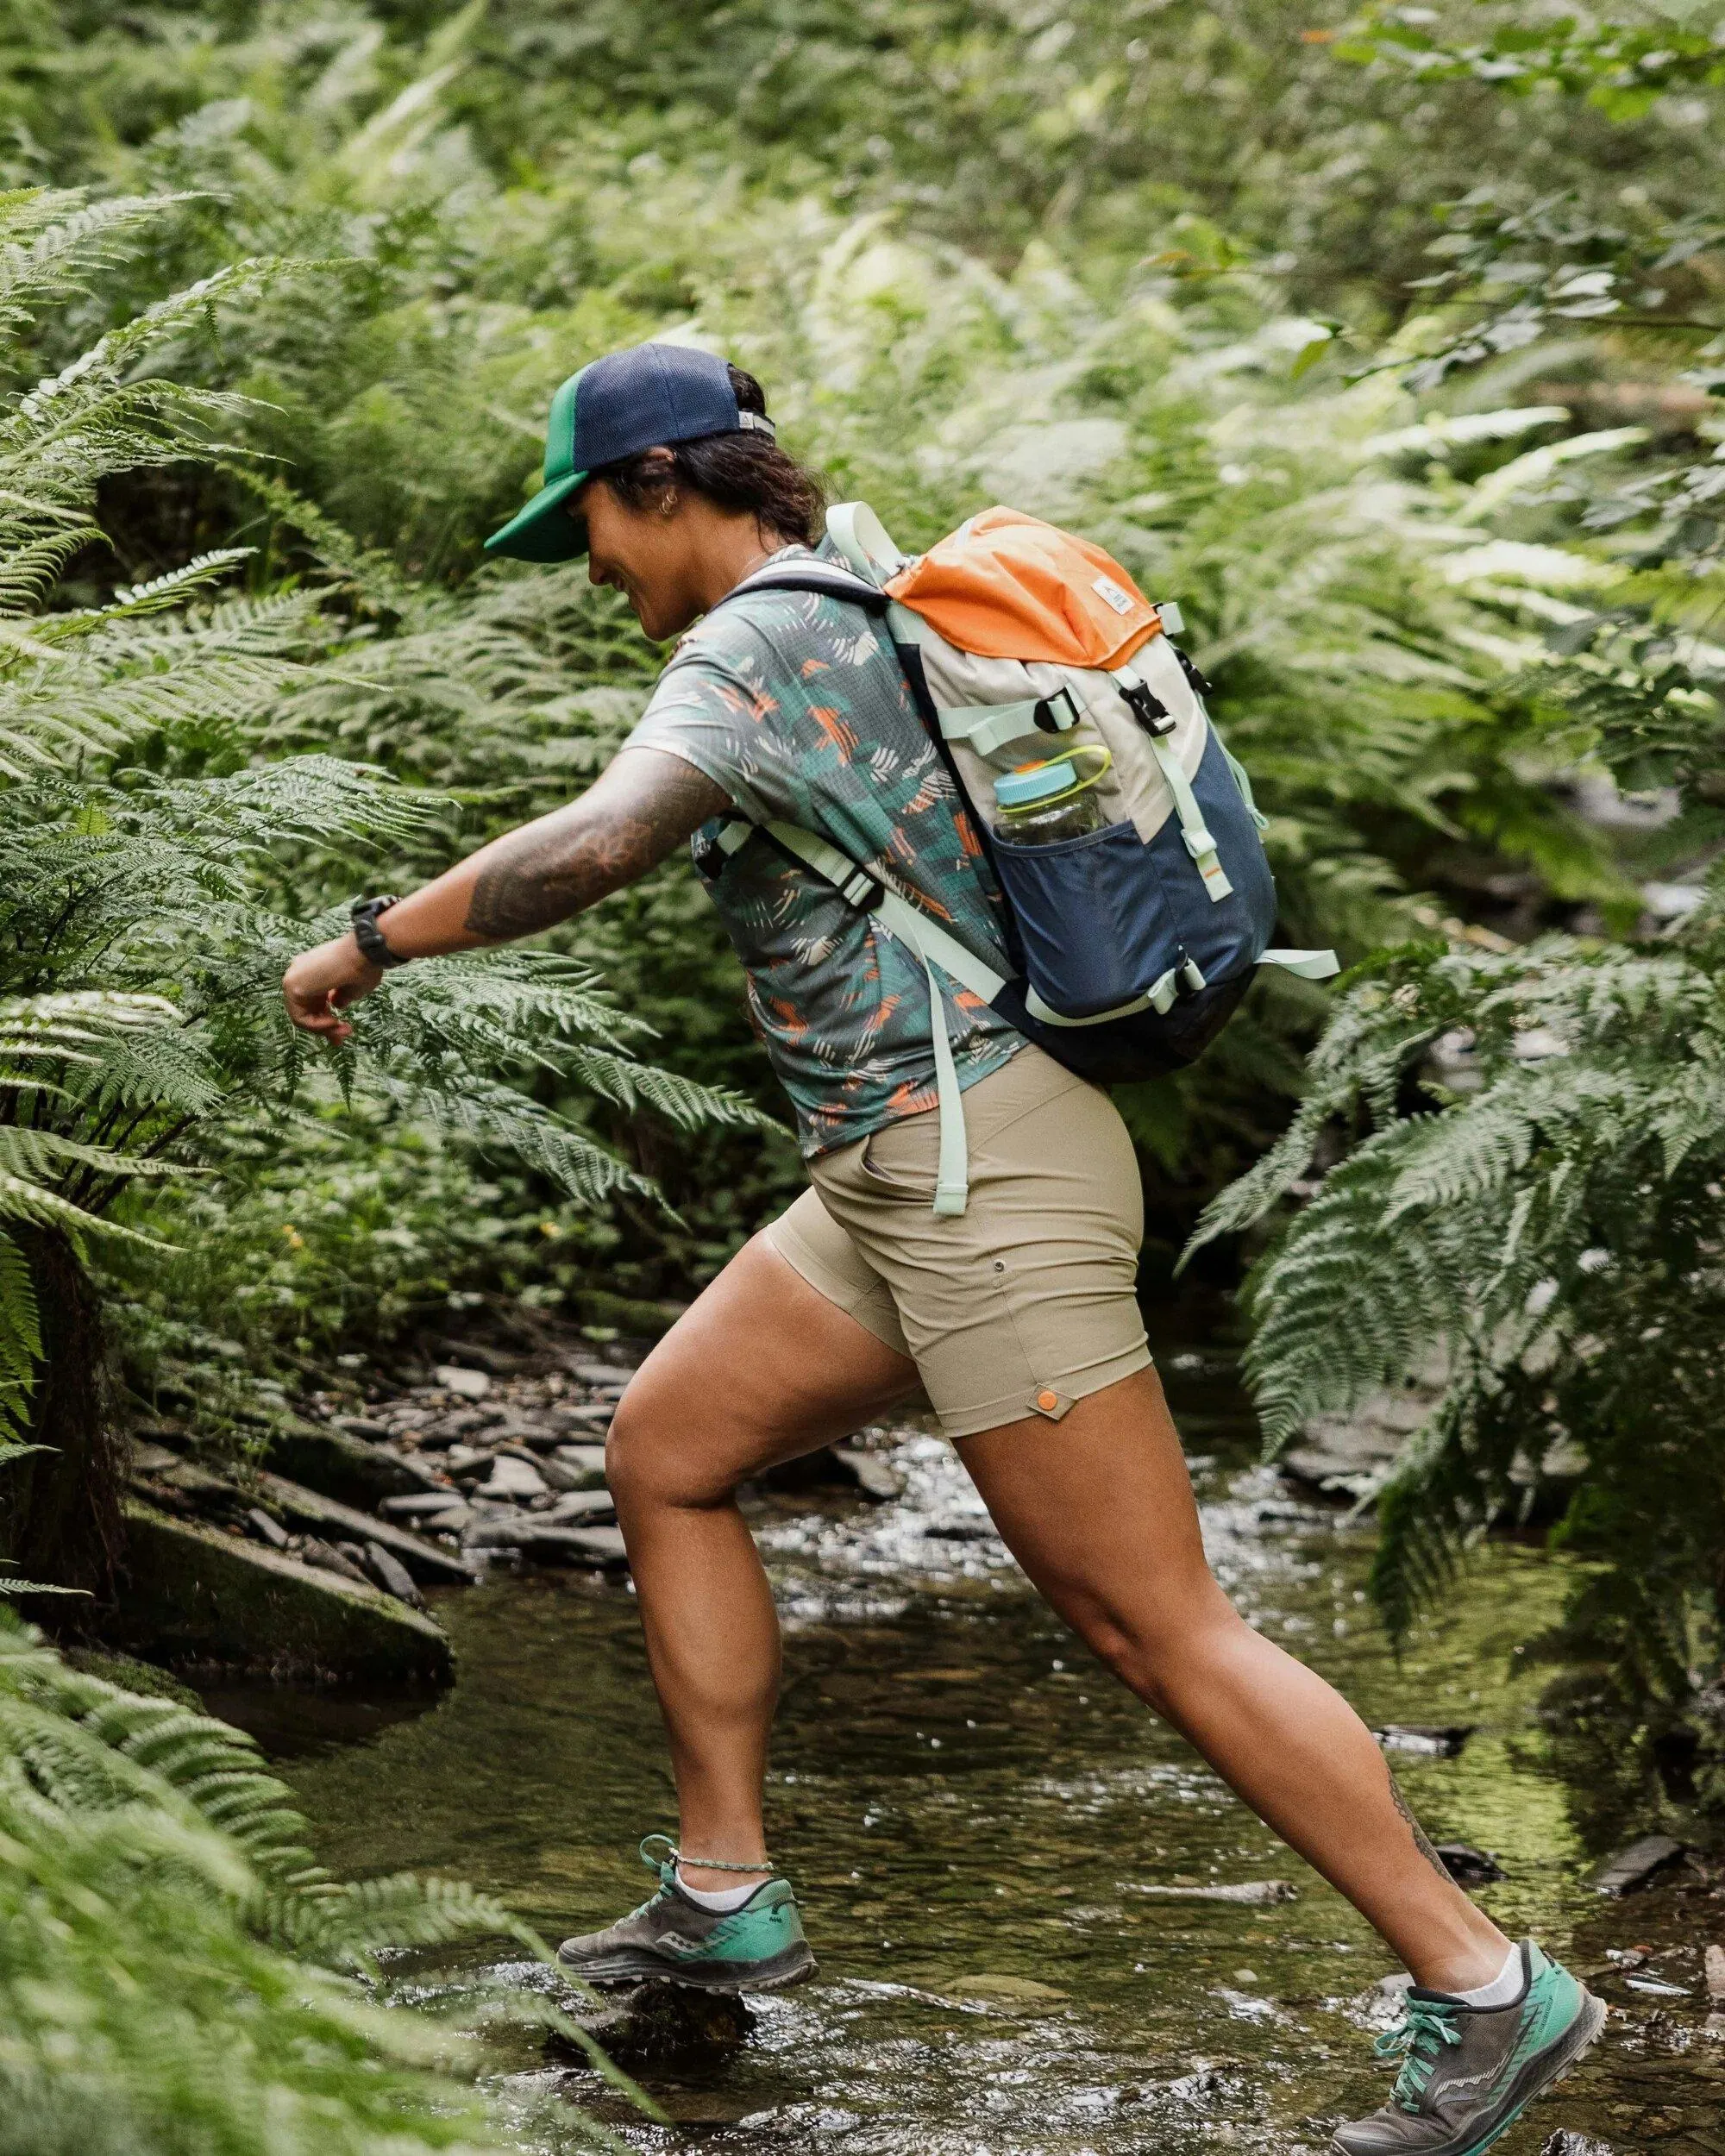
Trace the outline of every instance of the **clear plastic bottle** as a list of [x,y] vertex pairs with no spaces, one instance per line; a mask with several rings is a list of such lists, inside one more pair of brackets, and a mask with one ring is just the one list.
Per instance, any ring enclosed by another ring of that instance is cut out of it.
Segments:
[[1101,829],[1104,820],[1094,789],[1094,780],[1101,775],[1100,769],[1082,779],[1071,757],[1025,765],[994,781],[999,815],[994,834],[998,843],[1016,846],[1044,846],[1081,837]]

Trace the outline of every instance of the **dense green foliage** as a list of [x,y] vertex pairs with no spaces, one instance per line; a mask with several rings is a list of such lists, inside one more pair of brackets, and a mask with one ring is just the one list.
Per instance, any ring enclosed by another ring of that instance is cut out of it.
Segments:
[[[365,857],[402,844],[439,809],[371,768],[324,754],[273,755],[273,735],[329,699],[411,693],[425,638],[395,638],[383,664],[306,589],[224,594],[243,552],[220,549],[84,606],[59,596],[61,574],[101,535],[91,515],[104,476],[148,473],[203,454],[213,428],[242,422],[250,406],[231,392],[163,380],[154,369],[187,335],[218,336],[240,309],[260,306],[293,266],[260,258],[216,273],[117,327],[9,405],[1,423],[0,864],[3,864],[3,1120],[0,1120],[0,1222],[30,1237],[0,1232],[0,1432],[22,1427],[41,1339],[37,1305],[43,1239],[146,1238],[113,1213],[121,1192],[231,1149],[233,1117],[279,1129],[304,1095],[374,1100],[399,1120],[434,1122],[524,1159],[547,1183],[589,1203],[637,1177],[574,1122],[507,1081],[507,1072],[536,1069],[628,1110],[643,1100],[676,1124],[746,1113],[741,1105],[629,1058],[623,1044],[639,1027],[604,1002],[587,969],[530,952],[415,969],[381,999],[361,1045],[323,1077],[285,1020],[277,987],[286,958],[341,917],[323,901],[358,883]],[[37,191],[0,204],[4,317],[16,349],[47,307],[78,299],[161,206]],[[508,630],[487,644],[472,623],[464,625],[467,669],[511,663]],[[46,1426],[48,1442],[75,1452],[71,1433]],[[460,693],[460,669],[444,666],[444,694]]]
[[[1598,368],[1652,370],[1684,417],[1663,439],[1625,429],[1628,463],[1534,475],[1525,512],[1565,542],[1569,590],[1519,608],[1555,744],[1613,773],[1688,875],[1659,937],[1548,937],[1492,959],[1433,946],[1389,953],[1362,971],[1313,1058],[1309,1092],[1280,1145],[1210,1209],[1207,1233],[1243,1228],[1291,1190],[1310,1198],[1258,1271],[1253,1358],[1271,1443],[1285,1442],[1314,1409],[1348,1407],[1379,1386],[1439,1379],[1437,1404],[1381,1489],[1380,1600],[1396,1626],[1446,1583],[1468,1540],[1493,1520],[1524,1518],[1548,1463],[1584,1464],[1559,1537],[1605,1563],[1578,1595],[1571,1641],[1597,1657],[1617,1707],[1670,1722],[1690,1709],[1712,1717],[1725,1620],[1725,1469],[1717,1407],[1725,1366],[1725,649],[1709,637],[1725,599],[1725,429],[1710,398],[1725,385],[1725,194],[1716,181],[1678,218],[1633,202],[1630,216],[1601,222],[1574,200],[1511,204],[1481,190],[1436,245],[1445,311],[1429,324],[1416,378],[1427,386],[1587,325]],[[1711,85],[1725,77],[1716,31],[1655,41],[1640,28],[1561,26],[1516,40],[1504,79],[1521,91],[1591,86],[1607,110],[1644,110],[1645,76]],[[1396,27],[1376,49],[1423,69],[1490,71],[1495,47],[1461,53]],[[1315,1155],[1331,1163],[1318,1186],[1307,1182]]]
[[[257,993],[292,937],[360,881],[396,883],[570,791],[621,737],[658,660],[579,573],[480,567],[480,539],[530,485],[549,390],[576,363],[632,336],[699,337],[759,372],[790,442],[915,544],[996,497],[1081,523],[1185,611],[1232,746],[1253,769],[1292,939],[1419,945],[1366,976],[1336,1018],[1293,1135],[1209,1219],[1243,1227],[1323,1158],[1350,1155],[1262,1270],[1260,1368],[1280,1422],[1420,1363],[1436,1328],[1455,1371],[1524,1369],[1508,1299],[1556,1280],[1541,1338],[1600,1339],[1615,1232],[1600,1207],[1687,1188],[1708,1144],[1647,1155],[1653,1103],[1696,1088],[1715,974],[1704,907],[1675,943],[1639,945],[1640,880],[1690,874],[1715,842],[1717,707],[1709,688],[1719,499],[1708,344],[1722,205],[1709,147],[1719,45],[1709,17],[1527,34],[1506,10],[1312,21],[1263,0],[1158,7],[668,5],[214,5],[200,10],[47,9],[12,7],[10,178],[160,203],[141,241],[28,334],[17,375],[66,370],[97,336],[152,320],[151,394],[223,402],[202,454],[108,465],[98,509],[112,551],[69,560],[53,613],[126,606],[198,555],[246,546],[245,593],[196,616],[267,625],[282,674],[198,737],[196,769],[159,751],[127,801],[196,781],[273,799],[338,757],[438,793],[435,806],[356,777],[374,849],[285,829],[245,871]],[[436,971],[365,1013],[369,1106],[236,1033],[261,1081],[200,1121],[204,1181],[131,1190],[116,1218],[183,1250],[143,1265],[113,1248],[136,1382],[187,1395],[242,1369],[267,1383],[450,1296],[687,1294],[796,1183],[789,1144],[756,1123],[671,1138],[698,1103],[594,1053],[602,979],[666,1070],[773,1105],[724,947],[687,872],[670,871],[549,941],[562,958]],[[1277,1139],[1324,1000],[1268,983],[1195,1077],[1124,1100],[1151,1174],[1152,1282],[1203,1201]],[[1390,1605],[1504,1495],[1508,1438],[1425,1445],[1388,1507]],[[1353,1303],[1308,1295],[1301,1268],[1327,1235],[1347,1279],[1394,1250],[1408,1300],[1337,1353]],[[240,960],[204,954],[76,986],[169,998],[183,1018]],[[1390,1164],[1476,1132],[1484,1169],[1383,1213]],[[1610,769],[1626,787],[1678,787],[1681,812],[1638,834],[1578,817]],[[1583,1379],[1551,1382],[1514,1450],[1585,1437]],[[597,1195],[594,1142],[665,1186],[674,1217],[625,1184],[599,1213],[557,1193]],[[1612,1058],[1636,1063],[1620,1126],[1558,1097]],[[430,1082],[451,1027],[467,1068],[535,1072],[528,1094]],[[1465,1097],[1421,1095],[1422,1057],[1471,1033]],[[523,1169],[474,1148],[455,1097],[511,1122]],[[1509,1256],[1489,1291],[1434,1254],[1451,1234]],[[251,279],[242,307],[149,310],[206,278]],[[1644,1298],[1701,1224],[1665,1231],[1653,1214]],[[1453,1390],[1433,1431],[1484,1427]],[[1626,1467],[1618,1503],[1658,1522]]]
[[[0,2054],[0,2149],[13,2156],[412,2156],[423,2150],[471,2152],[522,2144],[472,2086],[477,2055],[472,2036],[382,1996],[377,1961],[381,1952],[503,1934],[544,1960],[549,1950],[505,1909],[462,1887],[399,1877],[345,1885],[315,1865],[285,1787],[265,1771],[251,1739],[168,1697],[144,1696],[70,1667],[13,1618],[0,1611],[0,1999],[7,2038]],[[545,1998],[501,1992],[464,1999],[467,2027],[505,2016],[580,2034]],[[534,2138],[541,2148],[620,2146],[566,2109]]]
[[[1626,1697],[1676,1717],[1718,1664],[1725,1467],[1718,1438],[1724,946],[1716,881],[1725,783],[1713,624],[1722,592],[1720,27],[1707,6],[1534,29],[1509,9],[1295,10],[1276,0],[208,0],[198,8],[3,0],[0,266],[0,1432],[47,1437],[94,1512],[116,1468],[98,1388],[105,1323],[135,1391],[232,1437],[345,1351],[481,1293],[574,1308],[594,1292],[686,1296],[799,1180],[723,943],[688,871],[673,868],[529,953],[411,968],[363,1010],[356,1049],[330,1056],[290,1034],[274,995],[281,963],[361,888],[397,887],[578,787],[623,736],[662,659],[580,572],[481,567],[480,540],[531,485],[552,387],[594,354],[649,334],[700,339],[758,372],[789,443],[916,544],[996,498],[1081,524],[1185,612],[1224,727],[1266,807],[1289,941],[1336,941],[1362,968],[1339,998],[1267,982],[1195,1075],[1123,1099],[1149,1171],[1152,1293],[1202,1204],[1226,1278],[1243,1235],[1256,1254],[1254,1364],[1272,1440],[1383,1384],[1440,1381],[1433,1414],[1382,1491],[1383,1607],[1401,1624],[1490,1520],[1521,1511],[1548,1463],[1586,1461],[1563,1535],[1600,1557],[1577,1616]],[[306,1870],[279,1793],[241,1739],[74,1674],[13,1626],[0,1634],[1,1980],[10,2030],[0,2148],[355,2148],[490,2145],[441,2034],[379,2007],[363,1957],[378,1945],[507,1921],[451,1891],[339,1889]],[[102,1568],[63,1533],[36,1536],[63,1577]],[[44,1454],[11,1470],[35,1504]]]

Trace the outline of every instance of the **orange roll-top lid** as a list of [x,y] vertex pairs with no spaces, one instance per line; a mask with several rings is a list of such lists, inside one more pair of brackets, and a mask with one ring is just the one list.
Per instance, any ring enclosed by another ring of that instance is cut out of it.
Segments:
[[997,506],[977,515],[888,583],[888,595],[925,620],[948,643],[975,655],[1089,668],[1118,667],[1162,628],[1157,616],[1125,570],[1099,547],[1023,512]]

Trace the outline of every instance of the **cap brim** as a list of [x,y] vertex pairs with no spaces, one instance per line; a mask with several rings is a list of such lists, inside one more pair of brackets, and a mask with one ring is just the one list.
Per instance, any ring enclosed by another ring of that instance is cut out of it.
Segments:
[[589,550],[586,522],[568,515],[564,505],[587,479],[588,473],[582,471],[566,476],[543,488],[511,522],[484,542],[485,552],[541,563],[558,562],[580,558]]

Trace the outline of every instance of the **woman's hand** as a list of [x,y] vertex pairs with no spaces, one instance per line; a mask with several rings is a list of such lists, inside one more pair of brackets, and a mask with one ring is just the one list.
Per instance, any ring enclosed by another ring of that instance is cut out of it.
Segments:
[[350,932],[304,953],[292,963],[283,978],[283,994],[290,1018],[297,1027],[339,1044],[350,1038],[353,1029],[338,1013],[376,988],[383,978],[382,970],[365,958]]

